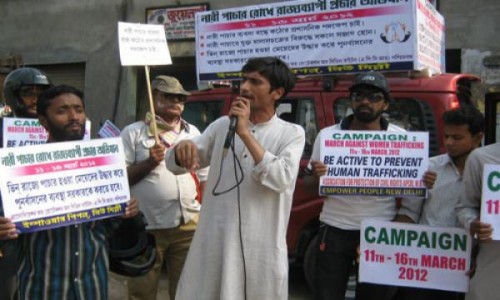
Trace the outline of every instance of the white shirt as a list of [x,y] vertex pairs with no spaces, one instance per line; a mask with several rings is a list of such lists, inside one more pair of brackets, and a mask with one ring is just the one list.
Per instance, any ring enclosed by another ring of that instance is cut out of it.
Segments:
[[[131,196],[139,198],[139,203],[140,209],[144,214],[148,223],[147,229],[160,229],[173,228],[179,226],[182,218],[187,223],[200,209],[200,203],[195,199],[197,195],[197,188],[194,179],[191,174],[185,174],[177,176],[166,169],[164,160],[145,177],[134,185],[130,187]],[[149,158],[149,149],[155,142],[153,137],[148,136],[147,131],[148,126],[143,121],[139,121],[129,125],[123,129],[121,135],[124,145],[125,158],[127,166],[145,160]],[[200,135],[199,130],[194,126],[188,124],[188,130],[183,128],[174,143]],[[205,181],[208,170],[203,169],[196,173],[200,181]]]
[[462,226],[468,230],[470,227],[470,223],[480,215],[480,209],[482,190],[482,182],[483,168],[485,164],[500,164],[500,143],[496,143],[491,145],[476,149],[469,154],[464,171],[463,180],[464,184],[459,201],[456,207],[457,216]]
[[437,173],[437,178],[432,189],[428,190],[428,196],[424,201],[421,215],[419,223],[427,225],[443,227],[458,227],[459,225],[455,210],[455,207],[462,192],[463,185],[462,178],[453,162],[447,153],[430,158],[429,163],[429,170]]

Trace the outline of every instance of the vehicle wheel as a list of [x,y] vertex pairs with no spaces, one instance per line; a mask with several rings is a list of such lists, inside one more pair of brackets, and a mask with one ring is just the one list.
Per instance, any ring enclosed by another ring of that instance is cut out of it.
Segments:
[[303,267],[306,281],[311,291],[314,291],[315,282],[316,266],[316,261],[318,248],[318,235],[316,234],[311,240],[307,247],[304,258]]

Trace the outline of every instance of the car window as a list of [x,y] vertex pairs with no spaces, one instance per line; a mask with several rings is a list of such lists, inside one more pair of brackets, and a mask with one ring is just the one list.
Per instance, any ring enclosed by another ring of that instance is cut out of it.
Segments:
[[306,137],[306,142],[302,158],[306,159],[310,158],[315,139],[318,131],[316,112],[314,105],[314,101],[311,99],[292,99],[289,98],[280,100],[276,109],[277,116],[286,121],[301,125],[304,129]]
[[[432,111],[429,105],[425,102],[417,99],[407,98],[395,98],[384,115],[389,121],[391,123],[409,131],[425,131],[429,132],[429,152],[431,156],[438,155],[439,153],[439,143],[437,139],[437,131],[435,119]],[[339,98],[334,103],[333,109],[336,123],[339,123],[341,119],[353,113],[350,107],[350,100],[347,98]]]
[[216,101],[190,101],[186,102],[183,114],[183,118],[190,123],[196,126],[202,133],[208,125],[215,120],[220,117],[223,105],[223,100],[218,100]]

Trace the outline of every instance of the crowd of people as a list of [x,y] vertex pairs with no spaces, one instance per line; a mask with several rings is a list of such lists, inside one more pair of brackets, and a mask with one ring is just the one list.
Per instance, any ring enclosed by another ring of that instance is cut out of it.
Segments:
[[[148,224],[146,229],[156,240],[156,262],[145,275],[128,278],[127,283],[129,299],[156,299],[161,271],[167,267],[170,299],[288,299],[288,258],[285,238],[300,161],[305,143],[304,129],[299,125],[282,120],[276,114],[277,102],[294,88],[295,76],[284,61],[275,57],[250,58],[242,69],[240,93],[231,104],[228,116],[219,117],[202,132],[181,117],[189,94],[175,77],[160,75],[152,81],[153,109],[143,119],[125,127],[121,133],[131,198],[122,216],[28,233],[20,234],[12,220],[4,217],[0,201],[0,290],[4,299],[108,299],[108,238],[123,221],[143,213]],[[475,240],[473,263],[468,273],[471,278],[469,293],[464,293],[357,282],[356,299],[406,300],[429,299],[496,299],[496,287],[492,283],[500,258],[497,254],[498,242],[491,241],[492,226],[479,220],[484,164],[499,164],[499,144],[480,148],[485,124],[484,117],[475,107],[463,107],[445,112],[443,117],[446,153],[432,158],[423,180],[428,190],[427,198],[403,198],[398,206],[394,196],[329,196],[325,198],[320,220],[314,292],[314,299],[344,299],[350,273],[358,268],[361,221],[371,219],[446,227],[465,227]],[[86,118],[83,93],[72,87],[63,85],[54,86],[42,71],[32,68],[21,68],[11,72],[4,82],[5,98],[15,117],[36,118],[48,133],[48,143],[83,140]],[[349,91],[353,113],[325,130],[405,131],[391,123],[383,116],[392,101],[388,82],[382,73],[370,72],[357,75]],[[321,131],[316,138],[304,181],[310,191],[319,191],[319,179],[328,171],[320,156]],[[227,134],[230,127],[234,128],[234,135]]]

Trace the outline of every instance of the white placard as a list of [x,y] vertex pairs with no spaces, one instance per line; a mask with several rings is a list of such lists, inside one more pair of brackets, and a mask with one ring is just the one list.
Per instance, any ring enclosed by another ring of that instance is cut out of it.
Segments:
[[494,240],[500,240],[500,165],[486,164],[484,166],[482,186],[481,211],[480,218],[481,222],[487,223],[491,225],[493,229],[492,238]]
[[[38,119],[28,118],[15,118],[5,117],[3,120],[3,138],[2,142],[4,147],[8,148],[24,146],[43,144],[47,143],[48,136],[47,132],[40,123]],[[86,120],[85,129],[83,140],[90,140],[91,134],[91,124],[90,120]]]
[[97,134],[98,134],[99,137],[104,138],[119,137],[121,132],[117,126],[109,120],[106,120],[105,122],[99,130]]
[[119,46],[121,63],[123,66],[138,65],[144,66],[165,65],[173,64],[171,58],[165,35],[164,27],[161,25],[152,25],[118,22],[118,30]]
[[11,218],[21,232],[29,232],[64,226],[71,224],[86,222],[109,217],[124,213],[126,204],[130,197],[123,147],[121,138],[88,140],[86,141],[64,142],[14,148],[6,148],[0,149],[0,187],[5,217]]
[[329,128],[321,131],[321,143],[320,154],[321,160],[327,167],[327,173],[320,178],[319,191],[321,195],[354,195],[426,197],[426,189],[422,181],[424,174],[428,169],[428,158],[429,138],[427,132],[363,131],[341,130]]
[[359,281],[387,285],[416,287],[463,292],[468,292],[470,257],[471,251],[471,237],[464,228],[442,228],[403,223],[378,221],[374,220],[366,220],[362,222],[361,231]]
[[[427,0],[406,1],[324,0],[298,0],[210,11],[196,14],[196,53],[198,81],[210,81],[239,79],[241,68],[250,57],[276,56],[282,58],[299,75],[322,75],[340,73],[352,73],[371,70],[382,71],[416,70],[429,67],[433,73],[445,71],[444,56],[436,56],[444,51],[444,19]],[[433,25],[426,28],[421,27],[427,24]]]

